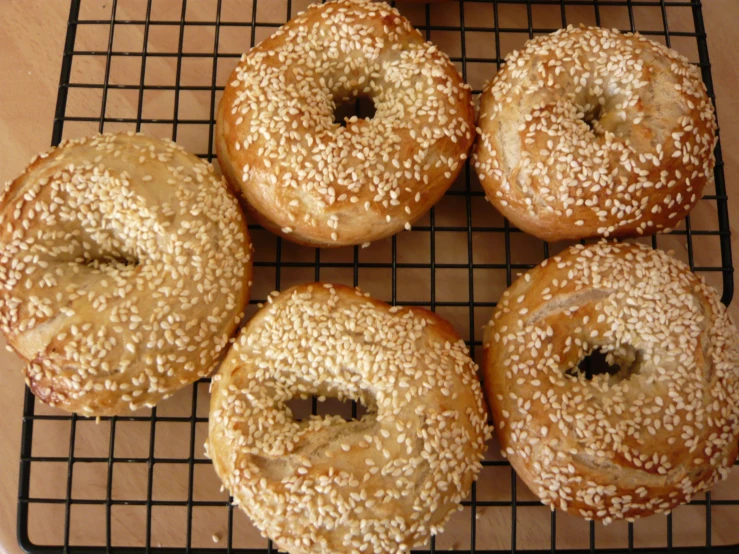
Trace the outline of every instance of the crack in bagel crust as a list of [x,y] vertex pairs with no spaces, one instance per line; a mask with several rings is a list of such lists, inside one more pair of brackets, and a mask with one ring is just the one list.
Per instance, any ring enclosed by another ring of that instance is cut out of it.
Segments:
[[[236,501],[268,538],[292,554],[347,552],[407,552],[438,532],[469,491],[479,471],[489,435],[487,412],[474,364],[465,345],[448,323],[426,310],[391,307],[349,287],[317,283],[274,294],[240,334],[213,381],[207,450],[221,479]],[[368,413],[358,421],[345,422],[340,416],[313,416],[305,421],[295,421],[286,405],[293,397],[312,394],[355,400],[367,406]]]
[[[549,506],[603,522],[669,512],[728,476],[736,456],[739,439],[739,336],[716,292],[686,266],[665,253],[639,244],[600,243],[589,246],[574,246],[522,276],[503,294],[484,333],[485,383],[502,450],[523,480]],[[622,378],[596,374],[589,382],[582,373],[570,373],[586,355],[597,349],[621,361],[638,364]]]
[[528,41],[521,51],[513,52],[482,94],[474,165],[488,198],[503,215],[524,231],[549,241],[594,237],[638,236],[673,229],[694,206],[713,177],[716,122],[712,105],[698,69],[677,52],[640,36],[593,27],[569,28]]
[[[398,11],[384,3],[367,0],[340,0],[311,6],[242,57],[228,81],[217,115],[216,145],[219,160],[230,183],[241,192],[260,223],[292,241],[317,246],[339,246],[374,241],[406,229],[440,199],[461,170],[475,136],[474,109],[470,90],[446,55],[428,41]],[[372,98],[377,112],[371,119],[348,118],[345,127],[333,122],[335,106],[361,96]]]
[[251,282],[251,247],[244,217],[237,200],[211,166],[172,142],[131,133],[102,135],[65,141],[57,148],[34,159],[22,175],[7,185],[0,199],[0,326],[12,348],[29,363],[25,369],[27,384],[43,402],[84,415],[111,415],[153,404],[211,372],[220,359],[243,314]]

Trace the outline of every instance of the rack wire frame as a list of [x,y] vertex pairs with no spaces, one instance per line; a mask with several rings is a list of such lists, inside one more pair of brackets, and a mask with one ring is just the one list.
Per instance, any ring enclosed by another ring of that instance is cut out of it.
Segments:
[[[193,500],[194,466],[211,462],[195,457],[195,426],[208,420],[198,415],[198,384],[193,386],[190,417],[159,417],[155,407],[149,416],[121,416],[102,419],[110,421],[110,441],[108,457],[81,457],[74,453],[78,415],[37,415],[35,398],[27,388],[25,392],[20,461],[17,527],[18,544],[25,552],[79,554],[98,552],[129,554],[180,552],[184,549],[152,545],[151,512],[154,506],[183,506],[188,514],[184,552],[214,553],[225,552],[271,553],[275,550],[270,542],[265,549],[238,549],[232,544],[234,507],[229,503]],[[251,47],[255,44],[257,27],[278,28],[282,23],[257,21],[258,0],[252,1],[250,22],[221,20],[222,0],[217,0],[215,21],[188,21],[186,15],[188,0],[183,0],[180,20],[152,20],[152,0],[146,0],[146,16],[143,20],[119,19],[115,16],[119,0],[112,0],[111,19],[79,19],[82,0],[70,0],[70,5],[51,145],[61,142],[66,121],[97,123],[101,133],[109,123],[134,124],[137,131],[147,123],[171,125],[171,138],[177,140],[179,124],[203,125],[208,134],[208,151],[198,154],[212,161],[216,93],[224,89],[217,81],[217,59],[239,55],[218,53],[220,30],[227,27],[242,27],[250,33]],[[465,169],[465,190],[450,190],[446,195],[462,197],[466,207],[466,225],[446,226],[436,224],[434,208],[430,213],[429,223],[413,229],[430,233],[430,263],[405,263],[398,261],[398,237],[392,237],[392,257],[390,263],[360,263],[359,248],[354,248],[354,262],[326,262],[317,248],[313,262],[289,262],[281,260],[282,242],[277,237],[275,261],[255,262],[257,273],[261,267],[275,268],[275,289],[280,289],[282,267],[313,268],[316,282],[325,268],[349,268],[357,285],[359,268],[384,268],[392,271],[391,303],[397,303],[398,270],[405,268],[429,270],[431,285],[430,302],[402,302],[406,305],[429,305],[432,310],[441,307],[467,307],[470,313],[469,344],[472,349],[482,343],[475,331],[474,313],[479,307],[489,312],[496,302],[475,301],[472,269],[504,269],[508,285],[517,272],[534,266],[511,261],[511,237],[519,232],[505,221],[502,226],[473,226],[471,202],[482,199],[483,193],[471,187],[469,166]],[[620,5],[629,11],[629,30],[662,37],[669,47],[673,37],[688,37],[696,39],[700,68],[710,96],[715,102],[701,0],[468,0],[459,2],[459,26],[430,24],[430,5],[425,6],[425,23],[418,28],[429,39],[432,31],[453,31],[461,34],[461,56],[453,57],[466,79],[469,62],[493,63],[499,68],[504,60],[499,57],[501,33],[522,33],[528,37],[557,30],[534,27],[532,15],[540,4],[559,7],[562,27],[568,25],[566,6],[590,6],[594,10],[595,24],[601,25],[601,8]],[[715,193],[702,199],[716,204],[718,230],[692,230],[689,216],[683,229],[673,232],[686,237],[688,261],[693,271],[720,273],[723,285],[722,302],[728,305],[733,295],[733,270],[723,161],[720,144],[716,146]],[[711,527],[712,507],[722,505],[739,506],[739,490],[735,499],[712,500],[710,494],[692,504],[706,506],[705,546],[683,547],[674,543],[672,515],[666,518],[665,547],[654,550],[635,547],[633,523],[628,525],[628,547],[621,549],[596,549],[596,524],[590,523],[589,549],[566,552],[681,552],[736,552],[739,546],[714,546]],[[521,508],[539,503],[517,500],[515,474],[511,468],[511,501],[483,501],[477,498],[474,484],[470,500],[463,503],[470,508],[470,547],[454,551],[485,554],[502,551],[480,549],[476,543],[476,511],[486,505],[511,508],[511,552],[565,552],[557,548],[557,513],[552,511],[550,549],[533,551],[517,549],[517,519]],[[79,546],[70,544],[70,508],[77,503],[106,506],[106,540],[103,546]],[[146,506],[147,522],[144,547],[117,546],[111,538],[111,508],[118,504]],[[192,525],[193,507],[219,506],[228,508],[228,529],[224,546],[210,548],[192,547]],[[29,534],[29,507],[34,504],[63,504],[65,511],[65,532],[61,545],[34,545]],[[187,464],[188,472],[188,499],[181,501],[152,500],[154,466],[163,463]],[[71,494],[75,463],[104,462],[108,468],[107,495],[103,500],[77,499]],[[147,495],[145,500],[122,500],[111,498],[113,466],[128,463],[147,464]],[[35,462],[67,463],[66,497],[62,498],[38,498],[30,495],[31,473]],[[41,456],[33,453],[33,427],[47,421],[70,421],[69,452],[67,456]],[[126,458],[115,455],[116,424],[127,420],[150,423],[150,439],[147,457]],[[155,457],[156,425],[161,422],[182,422],[190,425],[188,459]],[[469,300],[465,302],[436,301],[434,283],[436,272],[441,269],[466,269],[469,274]],[[503,234],[506,251],[505,264],[482,264],[473,262],[472,232]],[[435,259],[437,232],[467,232],[468,264],[437,263]],[[73,88],[99,89],[101,96],[100,117],[78,117],[66,115],[68,94]],[[188,90],[210,92],[210,117],[205,119],[178,119],[180,92]],[[95,56],[105,58],[105,73],[103,83],[74,83],[70,80],[73,58]],[[183,58],[215,58],[210,86],[182,85],[180,79]],[[174,112],[172,118],[143,118],[145,90],[174,90]],[[105,114],[109,91],[117,89],[139,91],[136,118],[112,117]],[[141,57],[141,73],[138,85],[112,84],[109,79],[112,59],[121,56]],[[177,59],[175,85],[145,84],[146,61],[156,56]],[[183,52],[185,28],[199,25],[215,27],[214,53]],[[709,267],[695,265],[693,238],[702,235],[715,236],[720,240],[721,266]],[[106,50],[74,50],[78,28],[87,25],[105,25],[110,28]],[[177,52],[147,52],[147,39],[152,26],[173,26],[179,29]],[[128,25],[144,25],[143,51],[119,51],[114,49],[115,29]],[[466,55],[464,35],[470,32],[488,33],[495,46],[495,58],[479,58]],[[494,26],[486,27],[465,24],[465,3],[493,4]],[[641,6],[661,9],[663,32],[637,28],[633,11]],[[499,26],[500,5],[525,5],[528,26],[509,28]],[[667,11],[671,6],[691,9],[694,32],[670,31]],[[506,461],[484,460],[483,466],[509,466]],[[421,552],[436,552],[435,538]],[[549,257],[549,245],[543,242],[542,259]],[[286,20],[290,18],[292,0],[287,0]],[[352,406],[352,416],[356,416],[356,405]],[[256,297],[251,304],[264,301]],[[316,414],[315,398],[311,407]]]

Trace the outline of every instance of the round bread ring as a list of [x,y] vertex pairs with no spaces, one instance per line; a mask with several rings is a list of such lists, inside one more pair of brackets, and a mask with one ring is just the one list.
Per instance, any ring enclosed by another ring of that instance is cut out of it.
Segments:
[[[548,260],[518,279],[503,295],[484,334],[485,385],[503,452],[526,484],[550,507],[605,522],[668,512],[728,476],[739,445],[739,336],[716,292],[686,266],[665,253],[639,244],[600,243],[586,247],[578,245]],[[596,374],[589,382],[575,367],[592,351],[599,350],[621,370],[613,376]]]
[[[275,233],[304,245],[327,247],[366,243],[398,233],[426,213],[444,194],[463,167],[474,138],[474,108],[469,87],[462,80],[447,56],[422,37],[409,21],[388,5],[367,0],[343,0],[313,5],[245,55],[230,77],[217,113],[216,145],[219,161],[228,181],[242,193],[255,220]],[[372,97],[377,111],[372,119],[347,118],[345,128],[334,122],[335,104],[354,100],[360,96]]]
[[251,248],[245,220],[236,198],[210,165],[171,142],[130,133],[101,135],[63,142],[59,147],[37,157],[17,179],[7,184],[0,200],[0,326],[13,350],[28,362],[25,372],[27,385],[42,402],[87,416],[113,415],[153,404],[213,371],[243,315],[251,283]]
[[[423,544],[437,532],[467,494],[480,469],[489,432],[486,409],[474,364],[465,346],[449,323],[427,310],[392,307],[350,287],[317,283],[297,286],[280,294],[276,292],[241,332],[213,380],[207,449],[216,471],[236,502],[277,546],[293,554],[351,552],[407,552],[413,546]],[[336,415],[295,422],[287,403],[291,398],[313,394],[355,400],[368,408],[367,416],[348,422]]]
[[592,27],[570,28],[528,41],[523,50],[508,55],[506,64],[482,93],[475,166],[488,199],[511,222],[525,232],[548,241],[571,239],[648,235],[675,228],[701,198],[705,186],[713,179],[716,121],[699,69],[678,53],[641,36]]

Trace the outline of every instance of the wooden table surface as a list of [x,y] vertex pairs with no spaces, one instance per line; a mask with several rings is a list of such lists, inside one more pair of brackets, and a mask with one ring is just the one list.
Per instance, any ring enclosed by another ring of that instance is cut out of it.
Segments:
[[[7,180],[19,173],[33,154],[49,147],[69,4],[62,0],[3,0],[0,4],[0,75],[4,76],[0,90],[0,179]],[[736,59],[736,46],[739,42],[739,2],[735,0],[704,0],[704,12],[720,122],[730,213],[735,216],[731,231],[734,256],[738,256],[739,194],[733,186],[739,179],[739,69]],[[20,361],[3,350],[0,354],[0,402],[4,410],[0,422],[0,520],[0,552],[18,552],[16,537],[16,509],[18,464],[24,387]],[[489,539],[492,546],[509,548],[510,522],[504,514],[491,511],[483,514],[477,541]],[[558,524],[558,545],[586,547],[587,527],[576,518],[562,517]],[[549,520],[546,516],[528,529],[525,521],[519,524],[519,548],[548,546]],[[714,542],[739,542],[739,532],[736,528],[739,511],[714,516]],[[676,516],[675,537],[700,543],[699,526],[694,520],[705,510],[701,508]],[[643,544],[663,544],[665,523],[661,518],[649,518],[637,526]],[[469,522],[468,515],[450,528],[440,545],[447,547],[463,545]],[[50,523],[57,515],[38,512],[37,518],[43,520],[36,531],[35,540],[57,540],[58,532]],[[96,541],[101,537],[100,527],[91,515],[88,525],[72,530],[73,539]],[[167,529],[156,542],[172,540],[175,545],[183,533],[183,522],[172,523],[165,515],[160,523]],[[598,545],[609,544],[623,545],[623,527],[611,526],[611,531],[599,531]],[[141,520],[122,515],[113,522],[130,535],[140,531]],[[715,245],[697,253],[703,266],[718,265],[720,261]],[[216,522],[193,540],[207,547],[213,533],[223,535],[224,528]],[[671,28],[678,29],[689,24],[689,10],[676,10],[670,17]],[[731,481],[716,492],[735,498],[739,495],[739,481],[734,470]],[[135,17],[136,0],[118,0],[120,18]],[[179,1],[159,0],[160,11],[179,13]],[[34,439],[66,445],[68,435],[56,436],[52,432]],[[40,476],[42,486],[52,487],[59,476],[51,472]],[[90,7],[91,0],[83,0],[88,9],[104,11],[111,0],[94,0],[97,5]],[[130,448],[137,449],[136,440],[148,442],[148,433],[139,437],[133,432]],[[96,441],[107,441],[107,435],[95,440],[93,432],[89,444],[82,446],[95,450]],[[205,486],[218,490],[212,475],[204,475]],[[91,477],[88,486],[82,478],[75,486],[100,487]],[[244,541],[256,540],[252,529],[246,529]],[[698,216],[716,220],[708,207]],[[150,38],[152,47],[172,37]],[[739,314],[738,301],[730,307],[736,321]],[[245,529],[249,525],[239,515],[236,522]],[[644,23],[655,14],[644,13],[640,23]],[[179,402],[175,399],[167,409],[176,410]],[[437,41],[445,48],[444,37],[439,34]],[[576,19],[579,7],[574,6],[572,13]],[[108,455],[106,442],[102,447],[103,455]],[[100,435],[105,435],[105,426],[99,426]],[[180,399],[181,404],[189,402],[188,396]],[[676,240],[676,250],[685,246]],[[559,27],[558,19],[548,26]],[[76,491],[85,498],[86,490]],[[191,9],[202,9],[196,2]],[[496,542],[498,534],[503,542]]]

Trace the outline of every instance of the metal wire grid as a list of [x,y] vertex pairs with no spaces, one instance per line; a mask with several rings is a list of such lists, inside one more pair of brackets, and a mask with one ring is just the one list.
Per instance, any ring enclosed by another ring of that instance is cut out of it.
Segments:
[[[17,527],[19,544],[26,552],[53,553],[117,552],[129,554],[156,551],[169,554],[183,549],[157,546],[152,539],[152,509],[159,506],[177,506],[186,508],[187,522],[183,547],[186,552],[273,552],[271,542],[263,549],[238,549],[233,544],[234,510],[228,501],[205,501],[192,498],[196,469],[211,462],[196,456],[196,427],[208,422],[197,384],[192,387],[189,416],[161,416],[153,409],[150,415],[103,418],[110,426],[108,456],[82,457],[75,452],[77,427],[82,417],[53,414],[36,415],[35,397],[26,388],[22,433]],[[178,125],[200,125],[208,136],[207,151],[198,154],[212,160],[216,94],[224,88],[217,81],[217,61],[239,55],[219,53],[219,33],[226,27],[241,27],[250,33],[250,44],[254,46],[259,28],[277,28],[281,22],[258,22],[258,1],[251,2],[251,20],[242,22],[221,20],[223,0],[216,0],[215,21],[188,21],[187,13],[188,0],[183,0],[179,20],[153,20],[151,0],[146,0],[145,19],[117,19],[118,0],[112,0],[110,19],[80,19],[81,0],[71,0],[53,132],[52,145],[61,142],[66,122],[95,123],[101,132],[118,123],[137,130],[150,123],[171,126],[171,138],[178,140]],[[270,269],[274,271],[274,289],[286,286],[282,274],[289,268],[312,269],[315,281],[331,270],[343,269],[353,274],[348,284],[359,285],[359,269],[384,269],[392,272],[388,301],[398,302],[399,271],[405,269],[426,270],[430,280],[430,298],[422,301],[401,301],[406,305],[425,305],[432,309],[467,308],[469,313],[469,345],[473,350],[481,344],[476,328],[475,312],[488,314],[496,302],[476,300],[474,271],[480,269],[503,270],[508,285],[517,272],[533,267],[534,263],[518,263],[512,257],[512,243],[520,232],[504,221],[499,225],[480,225],[473,221],[473,202],[482,202],[483,193],[473,182],[474,177],[467,166],[459,186],[449,191],[446,198],[457,198],[464,206],[466,223],[451,226],[437,220],[437,210],[432,209],[427,221],[412,230],[429,234],[429,262],[423,263],[402,261],[398,237],[392,237],[389,262],[366,262],[355,246],[352,261],[334,261],[316,248],[312,261],[288,261],[283,258],[283,242],[275,238],[275,259],[255,261],[257,281]],[[418,27],[430,39],[435,31],[460,33],[461,55],[452,57],[466,79],[472,62],[501,66],[501,33],[516,33],[526,38],[556,30],[535,27],[533,15],[543,4],[560,10],[562,27],[567,25],[568,6],[590,6],[597,26],[602,24],[602,10],[608,7],[625,7],[628,13],[628,32],[637,30],[634,11],[645,6],[660,9],[664,31],[639,30],[644,34],[663,38],[668,47],[675,36],[696,39],[700,68],[712,99],[713,89],[700,1],[576,0],[480,0],[459,2],[459,25],[431,24],[431,6],[425,5],[425,22]],[[722,301],[728,305],[733,295],[733,276],[723,164],[720,145],[716,149],[715,193],[705,196],[702,202],[716,203],[718,230],[692,230],[689,217],[683,229],[673,232],[687,240],[687,260],[694,271],[719,273],[723,283]],[[533,500],[517,500],[515,473],[510,469],[510,500],[480,500],[474,484],[470,499],[464,503],[470,514],[470,544],[453,549],[459,552],[495,552],[477,544],[477,512],[487,507],[510,508],[510,552],[525,552],[517,547],[517,524],[527,516],[521,509],[540,504]],[[105,543],[95,547],[70,544],[71,507],[77,505],[105,506]],[[146,509],[145,547],[116,546],[111,534],[111,510],[115,505],[142,506]],[[64,536],[58,545],[36,546],[29,535],[29,506],[55,503],[64,507]],[[193,547],[193,508],[218,506],[228,510],[227,533],[224,543],[214,548]],[[673,516],[666,517],[665,545],[651,552],[734,552],[739,546],[712,547],[711,509],[718,506],[739,506],[739,490],[735,499],[712,500],[710,494],[692,504],[705,506],[705,546],[683,548],[673,540]],[[187,468],[187,499],[182,501],[153,499],[154,467],[163,464],[184,464]],[[146,499],[122,500],[112,497],[113,471],[119,464],[145,464],[147,473]],[[66,464],[66,492],[63,498],[43,498],[31,495],[32,468],[47,461]],[[70,422],[69,450],[67,456],[44,456],[33,452],[33,430],[50,421]],[[81,499],[72,495],[75,464],[100,463],[108,465],[105,499]],[[154,449],[158,423],[186,423],[189,431],[186,458],[157,456]],[[148,451],[144,457],[116,455],[116,429],[125,422],[142,422],[150,425]],[[437,300],[436,281],[438,272],[447,268],[467,271],[468,301]],[[505,247],[504,263],[476,263],[473,254],[473,235],[480,233],[502,236]],[[437,242],[442,233],[466,233],[467,263],[437,262]],[[94,89],[100,92],[99,116],[67,116],[68,93],[75,89]],[[179,119],[180,94],[184,91],[210,92],[210,112],[206,119]],[[144,118],[144,99],[146,90],[174,91],[174,110],[172,118]],[[98,56],[106,61],[103,82],[70,82],[73,59]],[[188,58],[213,58],[210,85],[185,85],[180,83],[183,61]],[[139,57],[142,63],[138,85],[111,84],[111,61],[118,57]],[[136,117],[111,117],[105,112],[110,90],[138,91]],[[176,59],[175,85],[145,84],[147,60],[155,57]],[[697,266],[694,257],[694,239],[701,236],[715,236],[720,243],[722,264],[714,267]],[[78,30],[88,25],[106,25],[109,29],[107,50],[74,50]],[[204,25],[215,27],[213,53],[184,52],[186,28]],[[147,52],[149,32],[156,26],[171,26],[179,30],[176,52]],[[120,51],[113,49],[116,30],[128,25],[143,25],[144,37],[142,51]],[[492,57],[467,56],[465,33],[485,33],[496,56]],[[667,8],[678,7],[692,10],[694,31],[670,31]],[[465,4],[492,4],[492,26],[465,23]],[[514,27],[500,26],[499,11],[505,5],[518,5],[526,9],[527,25]],[[614,552],[650,551],[635,547],[633,523],[628,525],[628,546],[622,549],[596,550],[596,525],[589,524],[589,547],[581,551]],[[549,551],[558,553],[557,544],[557,512],[552,512]],[[509,467],[505,460],[484,460],[483,467]],[[295,13],[292,0],[287,0],[285,20]],[[542,242],[541,258],[549,257],[550,245]],[[436,541],[431,539],[427,552],[436,552]],[[317,402],[313,399],[310,410],[316,414]],[[253,233],[259,233],[259,226],[249,226]],[[651,238],[654,247],[660,239]],[[358,413],[354,403],[352,417]],[[264,300],[254,298],[252,305]]]

